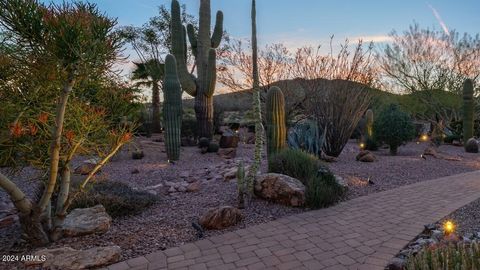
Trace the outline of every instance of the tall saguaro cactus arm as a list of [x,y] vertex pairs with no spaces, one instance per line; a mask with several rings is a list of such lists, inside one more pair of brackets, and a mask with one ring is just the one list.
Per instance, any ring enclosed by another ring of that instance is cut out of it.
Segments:
[[223,13],[220,11],[218,11],[216,15],[216,22],[215,26],[214,31],[211,38],[211,47],[214,48],[218,48],[219,44],[220,45],[223,34]]
[[188,70],[185,56],[186,52],[185,48],[186,46],[186,42],[184,32],[184,26],[182,25],[181,16],[180,5],[177,0],[173,0],[171,8],[171,22],[172,44],[171,49],[172,53],[175,57],[176,61],[179,80],[182,86],[182,89],[192,96],[196,96],[196,84],[194,80]]

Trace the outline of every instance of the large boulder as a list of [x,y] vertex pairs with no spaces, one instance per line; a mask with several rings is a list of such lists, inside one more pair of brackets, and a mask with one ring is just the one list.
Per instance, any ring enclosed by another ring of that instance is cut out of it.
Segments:
[[302,182],[296,179],[289,176],[280,174],[273,173],[269,173],[258,176],[255,182],[254,189],[255,195],[268,200],[287,205],[296,207],[305,205],[305,187]]
[[235,148],[238,146],[239,138],[237,134],[230,130],[223,133],[220,139],[219,144],[220,148]]
[[76,250],[69,247],[65,247],[53,249],[47,249],[41,250],[35,253],[35,259],[27,262],[25,264],[27,268],[44,269],[63,269],[68,270],[85,269],[96,268],[112,264],[119,261],[121,254],[121,249],[117,246],[110,246],[106,247],[96,247],[86,250]]
[[356,160],[358,161],[365,162],[374,162],[376,159],[375,155],[369,151],[367,150],[363,150],[356,156]]
[[63,229],[63,234],[68,237],[72,237],[96,233],[103,233],[107,232],[110,227],[112,219],[106,212],[104,207],[102,205],[98,205],[90,208],[80,208],[72,210],[70,214],[68,214],[64,222]]
[[243,219],[243,215],[239,209],[229,206],[223,206],[218,208],[208,210],[199,220],[200,225],[205,229],[223,229],[235,225]]

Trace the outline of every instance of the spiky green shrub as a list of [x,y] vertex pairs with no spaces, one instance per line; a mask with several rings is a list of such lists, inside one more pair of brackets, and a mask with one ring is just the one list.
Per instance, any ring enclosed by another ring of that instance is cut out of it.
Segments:
[[463,85],[463,142],[466,143],[469,139],[473,137],[474,127],[474,96],[473,81],[469,79],[466,79]]
[[267,94],[266,107],[267,140],[267,154],[271,155],[277,152],[282,149],[286,147],[286,135],[285,106],[284,96],[280,88],[274,86],[269,89]]
[[478,241],[474,241],[470,243],[461,242],[454,244],[443,245],[436,247],[429,247],[425,248],[416,255],[408,260],[406,267],[407,270],[422,270],[445,269],[462,269],[469,270],[480,269],[480,249]]
[[283,174],[300,180],[306,186],[306,205],[309,207],[314,209],[328,206],[338,201],[345,194],[345,189],[337,183],[335,177],[325,165],[313,155],[306,153],[300,150],[286,149],[276,153],[269,158],[269,172]]
[[175,57],[172,55],[167,55],[165,61],[164,95],[163,115],[163,119],[165,127],[165,146],[167,155],[169,160],[178,160],[180,157],[181,135],[182,115],[182,102],[181,95],[182,95],[180,83],[178,78]]
[[320,134],[318,126],[316,122],[309,120],[298,122],[291,130],[290,130],[287,137],[287,141],[290,148],[302,150],[308,153],[319,157],[321,153],[323,144],[325,140],[326,134],[326,129]]
[[287,148],[281,151],[280,151],[269,157],[268,161],[269,165],[268,167],[270,172],[288,175],[301,181],[305,186],[308,180],[316,175],[316,173],[321,165],[321,162],[314,156],[303,151]]
[[382,110],[377,118],[374,123],[375,136],[378,140],[387,144],[390,148],[390,153],[396,156],[398,147],[408,141],[414,138],[415,134],[415,129],[412,120],[408,114],[400,110],[398,106],[393,103]]

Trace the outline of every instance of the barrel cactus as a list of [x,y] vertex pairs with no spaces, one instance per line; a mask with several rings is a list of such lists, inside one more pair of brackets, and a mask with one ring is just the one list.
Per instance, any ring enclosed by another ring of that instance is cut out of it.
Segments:
[[[198,129],[198,136],[211,139],[213,135],[213,95],[216,83],[216,49],[220,44],[223,34],[223,13],[219,10],[216,15],[216,22],[213,33],[211,35],[211,21],[210,0],[200,0],[199,29],[197,34],[193,25],[187,25],[187,29],[182,25],[180,5],[177,0],[173,0],[171,10],[171,24],[172,44],[171,48],[172,54],[176,57],[179,79],[183,90],[187,93],[195,98],[195,107]],[[195,60],[197,68],[197,77],[193,76],[188,69],[186,59],[186,44],[187,34]]]
[[269,156],[277,152],[282,149],[286,147],[286,132],[285,109],[285,105],[284,96],[280,88],[273,86],[268,90],[266,104],[266,113],[267,135],[267,152]]
[[469,79],[466,79],[463,85],[463,139],[465,146],[468,140],[473,137],[474,129],[474,101],[473,97],[474,93],[473,86],[473,81]]
[[167,55],[165,61],[165,68],[164,89],[163,87],[164,95],[163,118],[165,129],[165,142],[166,152],[169,160],[178,160],[180,156],[181,136],[182,109],[181,88],[177,73],[176,58],[172,55]]
[[469,138],[465,144],[465,151],[469,153],[477,153],[479,152],[479,148],[478,141],[474,138]]

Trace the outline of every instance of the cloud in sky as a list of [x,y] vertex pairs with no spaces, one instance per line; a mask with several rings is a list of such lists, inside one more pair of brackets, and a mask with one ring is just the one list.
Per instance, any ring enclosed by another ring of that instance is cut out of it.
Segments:
[[391,36],[387,35],[367,35],[365,36],[361,36],[353,37],[349,38],[349,40],[357,42],[357,41],[361,40],[366,43],[372,42],[377,43],[385,43],[392,42],[393,40],[393,38]]
[[441,17],[438,11],[430,4],[428,4],[428,6],[431,10],[433,14],[437,20],[441,27],[445,33],[446,35],[450,36],[450,33],[448,28],[446,24]]

